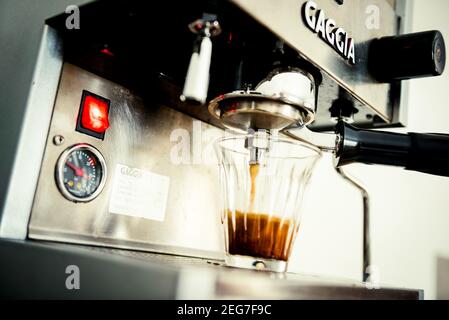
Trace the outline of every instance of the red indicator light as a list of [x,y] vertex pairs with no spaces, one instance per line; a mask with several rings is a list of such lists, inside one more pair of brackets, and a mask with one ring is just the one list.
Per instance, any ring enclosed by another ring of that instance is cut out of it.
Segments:
[[103,48],[105,49],[100,50],[100,52],[106,55],[113,57],[115,55],[107,48]]
[[86,95],[84,101],[83,107],[82,109],[81,124],[83,128],[102,134],[109,128],[108,114],[109,110],[109,105],[107,101],[88,95]]
[[90,92],[83,90],[80,108],[78,115],[76,127],[76,131],[103,140],[106,130],[110,127],[108,116],[109,114],[110,100],[107,99]]

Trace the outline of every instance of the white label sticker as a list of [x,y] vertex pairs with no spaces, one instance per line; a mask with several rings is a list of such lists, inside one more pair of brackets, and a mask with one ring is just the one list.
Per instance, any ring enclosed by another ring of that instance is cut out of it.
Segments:
[[153,173],[149,171],[129,167],[124,165],[119,164],[116,166],[109,207],[109,213],[119,214],[159,221],[164,221],[170,181],[169,177]]

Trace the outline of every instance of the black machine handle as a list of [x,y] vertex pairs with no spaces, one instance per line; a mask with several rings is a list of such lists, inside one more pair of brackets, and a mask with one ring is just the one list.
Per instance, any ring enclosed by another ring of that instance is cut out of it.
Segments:
[[341,121],[336,128],[336,133],[341,137],[337,145],[336,156],[337,167],[357,162],[362,163],[388,165],[404,167],[408,170],[449,177],[449,135],[439,134],[426,134],[416,133],[402,134],[386,132],[365,130],[361,130]]

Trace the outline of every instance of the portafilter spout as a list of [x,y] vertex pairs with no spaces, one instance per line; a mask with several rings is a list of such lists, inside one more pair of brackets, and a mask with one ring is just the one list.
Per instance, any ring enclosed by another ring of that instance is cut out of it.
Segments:
[[250,165],[256,165],[260,163],[266,155],[270,152],[271,146],[271,133],[265,130],[259,130],[259,131],[252,133],[250,130],[250,134],[246,136],[245,143],[245,147],[249,152],[250,157],[249,162]]

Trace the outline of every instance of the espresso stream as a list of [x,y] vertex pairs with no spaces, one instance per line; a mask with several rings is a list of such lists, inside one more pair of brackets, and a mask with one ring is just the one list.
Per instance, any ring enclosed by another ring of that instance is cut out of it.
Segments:
[[265,213],[254,213],[254,204],[256,192],[256,179],[259,173],[259,164],[251,164],[249,169],[251,180],[250,203],[250,209],[248,213],[237,211],[234,212],[229,210],[227,213],[229,254],[250,256],[267,259],[271,259],[287,261],[289,256],[297,228],[293,220],[275,217]]

